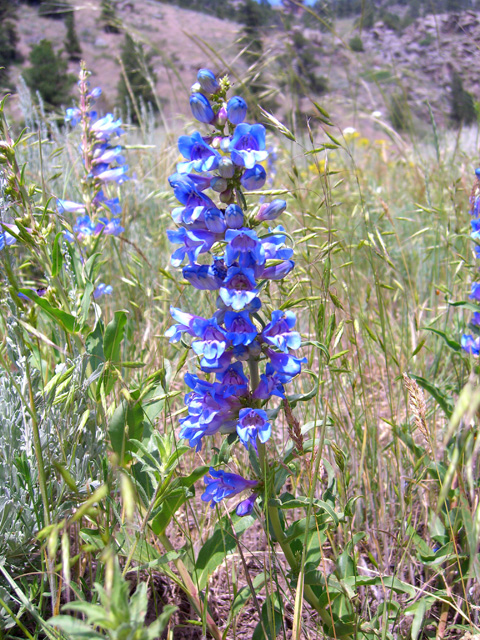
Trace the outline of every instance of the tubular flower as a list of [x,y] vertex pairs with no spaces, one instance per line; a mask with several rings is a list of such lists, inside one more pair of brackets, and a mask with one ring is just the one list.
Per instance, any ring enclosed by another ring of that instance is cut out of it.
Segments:
[[[268,441],[273,430],[266,403],[285,398],[285,386],[299,373],[305,360],[292,354],[300,347],[300,334],[295,329],[295,315],[290,311],[275,310],[269,315],[261,304],[260,293],[265,280],[281,280],[295,267],[287,234],[282,226],[266,229],[264,223],[280,216],[286,208],[286,202],[278,199],[262,205],[256,217],[248,214],[242,189],[251,190],[260,188],[266,182],[266,171],[261,164],[268,156],[265,145],[265,129],[261,124],[245,124],[246,102],[237,96],[227,100],[228,79],[217,80],[210,70],[200,71],[190,99],[193,114],[197,119],[210,125],[207,137],[198,132],[179,138],[179,149],[184,159],[168,180],[180,205],[173,209],[172,218],[177,228],[167,232],[170,242],[181,246],[172,253],[171,264],[177,268],[188,261],[182,269],[183,278],[197,290],[218,291],[216,310],[211,318],[203,318],[190,311],[170,308],[174,324],[166,333],[171,342],[178,342],[182,336],[189,336],[189,347],[197,357],[199,374],[188,373],[184,380],[191,390],[184,399],[188,414],[180,420],[180,435],[199,451],[204,438],[220,433],[229,433],[254,454]],[[246,515],[252,512],[255,501],[262,490],[261,483],[212,468],[206,479],[207,488],[201,499],[213,505],[248,488],[258,487],[256,491],[238,505],[237,515]],[[209,375],[208,381],[201,374]]]
[[[470,198],[470,203],[471,207],[470,212],[472,216],[471,225],[472,228],[471,237],[475,244],[475,251],[477,258],[480,258],[480,169],[475,169],[475,181]],[[464,334],[461,338],[461,346],[464,351],[476,357],[480,356],[480,312],[475,312],[469,324],[474,335]],[[468,298],[475,302],[480,303],[480,282],[473,282],[471,286],[471,292]]]

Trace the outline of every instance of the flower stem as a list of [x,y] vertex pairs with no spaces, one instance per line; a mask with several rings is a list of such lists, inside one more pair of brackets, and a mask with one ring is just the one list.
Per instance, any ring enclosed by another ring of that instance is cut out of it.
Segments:
[[[215,640],[222,640],[222,635],[216,624],[207,609],[206,604],[203,603],[199,595],[198,591],[186,567],[180,558],[178,558],[173,560],[174,563],[183,581],[185,592],[201,619],[203,619],[203,615],[205,615],[206,624],[210,633]],[[159,535],[159,540],[167,551],[174,551],[174,548],[168,538],[165,534]]]

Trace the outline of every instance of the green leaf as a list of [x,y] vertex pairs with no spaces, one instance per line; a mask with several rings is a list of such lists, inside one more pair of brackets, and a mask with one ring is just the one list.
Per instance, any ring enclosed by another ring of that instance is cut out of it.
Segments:
[[236,541],[230,524],[225,524],[225,528],[218,527],[203,546],[198,555],[195,565],[197,580],[197,585],[199,590],[203,590],[206,586],[208,582],[208,578],[223,561],[226,556],[232,552],[236,547]]
[[120,361],[120,346],[122,341],[127,320],[127,315],[125,311],[116,311],[114,315],[114,319],[108,324],[105,330],[103,345],[103,349],[106,360],[115,361]]
[[262,621],[257,624],[252,636],[252,640],[265,640],[265,631],[268,640],[274,640],[278,635],[280,631],[284,617],[284,612],[282,604],[283,599],[278,592],[269,595],[262,606],[261,617],[262,615]]
[[196,469],[188,476],[175,479],[168,494],[161,497],[160,508],[156,513],[150,524],[152,531],[157,535],[163,534],[172,518],[176,512],[188,499],[194,495],[194,491],[191,489],[196,482],[208,472],[209,466],[201,466]]
[[63,241],[63,231],[56,234],[53,245],[52,254],[52,276],[55,277],[58,275],[63,265],[62,243]]
[[428,327],[423,327],[424,330],[434,333],[442,338],[449,347],[453,350],[457,352],[461,352],[461,344],[456,341],[448,337],[446,333],[440,330]]
[[113,451],[117,454],[122,465],[131,460],[131,455],[128,454],[135,448],[129,440],[141,440],[143,435],[143,419],[144,415],[143,408],[141,403],[129,403],[123,399],[120,404],[116,409],[109,423],[108,430],[111,444]]
[[83,638],[86,640],[90,640],[95,638],[104,639],[104,636],[94,631],[91,627],[80,620],[71,616],[61,615],[52,617],[47,621],[52,626],[58,627],[67,634],[70,638]]
[[33,301],[42,309],[58,324],[68,333],[73,333],[78,329],[75,317],[68,313],[51,305],[45,298],[41,298],[36,292],[31,289],[20,289],[19,291],[25,295],[25,296]]

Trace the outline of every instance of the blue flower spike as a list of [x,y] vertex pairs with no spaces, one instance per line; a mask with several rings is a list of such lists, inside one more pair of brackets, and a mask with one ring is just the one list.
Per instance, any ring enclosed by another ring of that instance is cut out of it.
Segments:
[[[176,246],[171,259],[172,266],[182,268],[183,278],[197,290],[216,292],[216,310],[210,319],[174,307],[170,311],[175,323],[165,334],[170,341],[187,343],[197,359],[197,372],[185,374],[185,382],[191,390],[185,396],[186,415],[180,419],[180,436],[199,452],[205,438],[227,434],[237,438],[252,455],[258,454],[272,436],[272,424],[267,404],[285,398],[285,386],[300,373],[305,360],[294,355],[301,345],[301,334],[295,330],[296,318],[292,311],[273,310],[270,314],[259,299],[265,280],[280,281],[294,268],[293,254],[284,227],[266,228],[262,223],[277,219],[286,210],[286,201],[279,199],[261,205],[256,215],[248,210],[244,193],[261,189],[267,180],[267,171],[263,165],[268,157],[265,128],[260,124],[246,123],[247,103],[239,95],[228,99],[229,81],[224,77],[219,83],[211,70],[200,69],[190,99],[193,116],[207,126],[208,131],[179,136],[178,147],[183,159],[168,180],[180,205],[171,210],[176,228],[167,231],[168,238]],[[263,478],[246,479],[233,473],[211,468],[205,480],[207,487],[201,499],[213,506],[248,489],[256,490],[237,504],[236,515],[245,516],[253,512],[256,499],[263,491]]]
[[[471,237],[475,245],[474,250],[478,259],[480,256],[480,168],[475,169],[475,178],[476,178],[470,199],[470,203],[471,207],[470,212],[472,216],[471,223],[472,230]],[[480,312],[475,312],[470,321],[469,325],[475,335],[465,334],[461,336],[461,347],[467,353],[477,358],[480,356]],[[469,299],[480,304],[480,282],[472,282]]]

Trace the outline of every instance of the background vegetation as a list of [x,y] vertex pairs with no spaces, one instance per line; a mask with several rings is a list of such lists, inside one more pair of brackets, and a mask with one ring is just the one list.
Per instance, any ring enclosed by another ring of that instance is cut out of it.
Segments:
[[[208,67],[231,74],[250,106],[267,106],[287,123],[287,129],[267,115],[270,183],[264,193],[288,200],[283,223],[294,240],[298,268],[288,285],[268,291],[271,301],[296,311],[304,342],[302,352],[320,384],[310,401],[293,407],[304,438],[305,457],[296,457],[286,417],[280,412],[273,441],[280,461],[293,472],[286,484],[289,494],[309,496],[327,506],[309,522],[304,505],[285,512],[285,527],[299,555],[308,548],[305,579],[324,588],[326,601],[343,622],[330,632],[298,594],[296,579],[254,515],[239,520],[228,507],[212,511],[201,502],[196,470],[212,460],[229,460],[230,452],[219,438],[197,454],[176,441],[184,394],[183,375],[193,364],[162,336],[171,323],[169,305],[205,311],[168,263],[171,250],[166,238],[175,201],[166,181],[178,160],[176,137],[193,129],[189,119],[170,118],[165,102],[186,104],[195,73],[163,60],[171,92],[158,93],[155,43],[123,30],[121,4],[102,3],[102,31],[122,44],[119,96],[106,96],[125,115],[125,144],[132,180],[121,186],[123,238],[103,238],[98,257],[88,264],[75,259],[62,240],[62,229],[75,223],[75,216],[58,216],[54,198],[80,198],[79,135],[63,124],[63,109],[76,94],[69,75],[77,64],[43,39],[23,62],[16,46],[19,20],[10,3],[0,3],[0,34],[11,86],[23,74],[10,104],[9,125],[3,124],[2,222],[17,220],[18,245],[1,249],[0,448],[0,632],[4,638],[200,638],[207,634],[207,611],[226,638],[471,638],[480,632],[478,371],[475,362],[458,345],[476,306],[467,299],[478,269],[470,232],[469,200],[478,158],[477,97],[459,74],[444,88],[444,110],[412,101],[408,84],[373,73],[364,61],[362,83],[349,82],[335,103],[337,65],[333,71],[321,66],[322,49],[299,31],[306,25],[328,35],[350,25],[339,46],[347,61],[377,19],[387,20],[393,5],[347,2],[319,3],[303,10],[287,2],[283,12],[248,2],[244,5],[198,3],[197,10],[238,21],[235,54],[225,60],[205,34],[189,34]],[[398,4],[411,19],[435,12],[476,8],[475,2],[420,3]],[[29,9],[63,22],[69,14],[67,3],[30,3]],[[93,305],[90,286],[99,275],[115,292]],[[32,303],[18,298],[21,288],[48,291]],[[306,374],[296,381],[296,393],[309,393],[312,379]],[[288,49],[277,56],[271,47],[282,32]],[[78,616],[75,622],[64,617],[55,627],[47,621],[60,613]],[[248,462],[239,455],[229,461],[241,472]],[[27,231],[31,215],[39,227],[34,237]],[[39,75],[48,55],[50,73]]]

